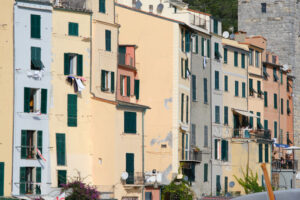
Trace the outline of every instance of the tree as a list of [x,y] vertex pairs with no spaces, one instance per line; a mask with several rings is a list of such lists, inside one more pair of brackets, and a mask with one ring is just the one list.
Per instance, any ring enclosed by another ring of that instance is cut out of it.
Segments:
[[248,168],[250,167],[247,165],[246,169],[246,173],[243,169],[242,171],[243,175],[243,178],[237,178],[234,174],[234,177],[241,186],[243,187],[246,194],[253,193],[261,192],[265,191],[265,189],[264,187],[259,185],[258,182],[258,175],[257,173],[254,175],[252,170]]
[[193,193],[187,181],[183,180],[174,179],[169,185],[163,187],[162,192],[162,200],[192,200],[193,198]]

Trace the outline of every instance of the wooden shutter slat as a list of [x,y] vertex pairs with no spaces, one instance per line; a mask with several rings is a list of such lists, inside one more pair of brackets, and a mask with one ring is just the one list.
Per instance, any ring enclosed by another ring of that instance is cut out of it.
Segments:
[[[43,152],[43,147],[42,149],[43,145],[43,132],[42,131],[38,131],[37,134],[37,147],[42,154]],[[39,159],[39,156],[38,157]]]
[[41,113],[43,114],[47,114],[47,89],[41,89]]
[[115,87],[115,83],[114,74],[116,73],[112,72],[111,73],[111,93],[114,93]]
[[4,173],[5,168],[5,164],[4,162],[0,162],[0,196],[4,196],[4,179],[5,171]]
[[26,188],[25,190],[26,175],[26,168],[24,167],[20,167],[20,194],[25,194],[26,190],[25,192]]
[[83,56],[79,54],[77,56],[77,75],[79,76],[83,76]]
[[64,53],[64,75],[69,75],[70,73],[70,57],[68,53]]
[[126,181],[127,184],[133,184],[134,182],[134,154],[132,153],[126,153],[126,172],[127,172],[129,176],[127,180]]
[[24,111],[25,113],[29,113],[30,111],[30,93],[31,89],[26,87],[24,89]]
[[131,95],[130,90],[131,90],[130,86],[131,88],[130,81],[130,76],[127,76],[127,96],[130,97]]
[[138,99],[139,99],[140,83],[140,80],[137,80],[136,78],[135,83],[135,88],[134,92],[137,100]]
[[26,159],[27,157],[27,132],[26,130],[22,130],[21,133],[21,159]]

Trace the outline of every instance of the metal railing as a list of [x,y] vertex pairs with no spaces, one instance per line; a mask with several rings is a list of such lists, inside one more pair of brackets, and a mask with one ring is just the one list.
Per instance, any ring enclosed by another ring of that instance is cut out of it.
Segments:
[[135,67],[134,63],[134,59],[132,55],[125,53],[119,53],[118,56],[118,63],[119,65],[123,65],[128,66]]
[[298,160],[294,160],[290,159],[291,160],[283,159],[284,160],[278,159],[273,159],[272,162],[272,169],[275,170],[285,169],[296,170],[298,169]]
[[204,29],[208,30],[208,20],[207,20],[204,18],[202,18],[193,14],[189,14],[190,23],[195,26],[197,26]]
[[26,182],[20,182],[20,188],[22,193],[27,194],[41,194],[41,183],[37,183],[28,181]]
[[201,162],[202,160],[202,152],[200,151],[190,150],[192,151],[188,151],[187,154],[188,156],[181,161],[184,162],[192,162],[190,161],[194,162],[192,161],[197,162]]
[[269,130],[250,130],[252,131],[245,129],[233,129],[232,136],[234,138],[246,138],[267,139],[271,140],[271,131]]
[[144,185],[144,177],[142,172],[127,172],[128,174],[128,178],[126,180],[126,185]]

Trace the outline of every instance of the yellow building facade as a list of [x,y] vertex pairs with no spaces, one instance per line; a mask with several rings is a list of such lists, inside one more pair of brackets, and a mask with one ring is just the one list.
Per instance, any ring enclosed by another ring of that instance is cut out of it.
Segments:
[[2,133],[4,133],[0,135],[0,196],[10,196],[12,187],[11,183],[12,177],[12,157],[13,125],[13,95],[14,93],[13,86],[14,75],[13,58],[13,7],[14,1],[10,0],[5,0],[1,2],[0,15],[0,69],[1,75],[0,83],[2,90],[2,94],[0,98],[0,111],[1,127],[3,128]]

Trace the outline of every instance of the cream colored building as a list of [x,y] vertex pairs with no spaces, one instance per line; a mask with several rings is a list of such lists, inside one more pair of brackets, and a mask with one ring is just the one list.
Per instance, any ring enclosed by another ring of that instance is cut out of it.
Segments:
[[0,15],[0,75],[0,85],[2,89],[2,94],[0,97],[0,117],[2,130],[2,134],[0,136],[0,196],[10,196],[12,187],[11,180],[12,182],[12,152],[13,130],[13,76],[14,72],[13,63],[13,8],[14,1],[10,0],[1,0]]

